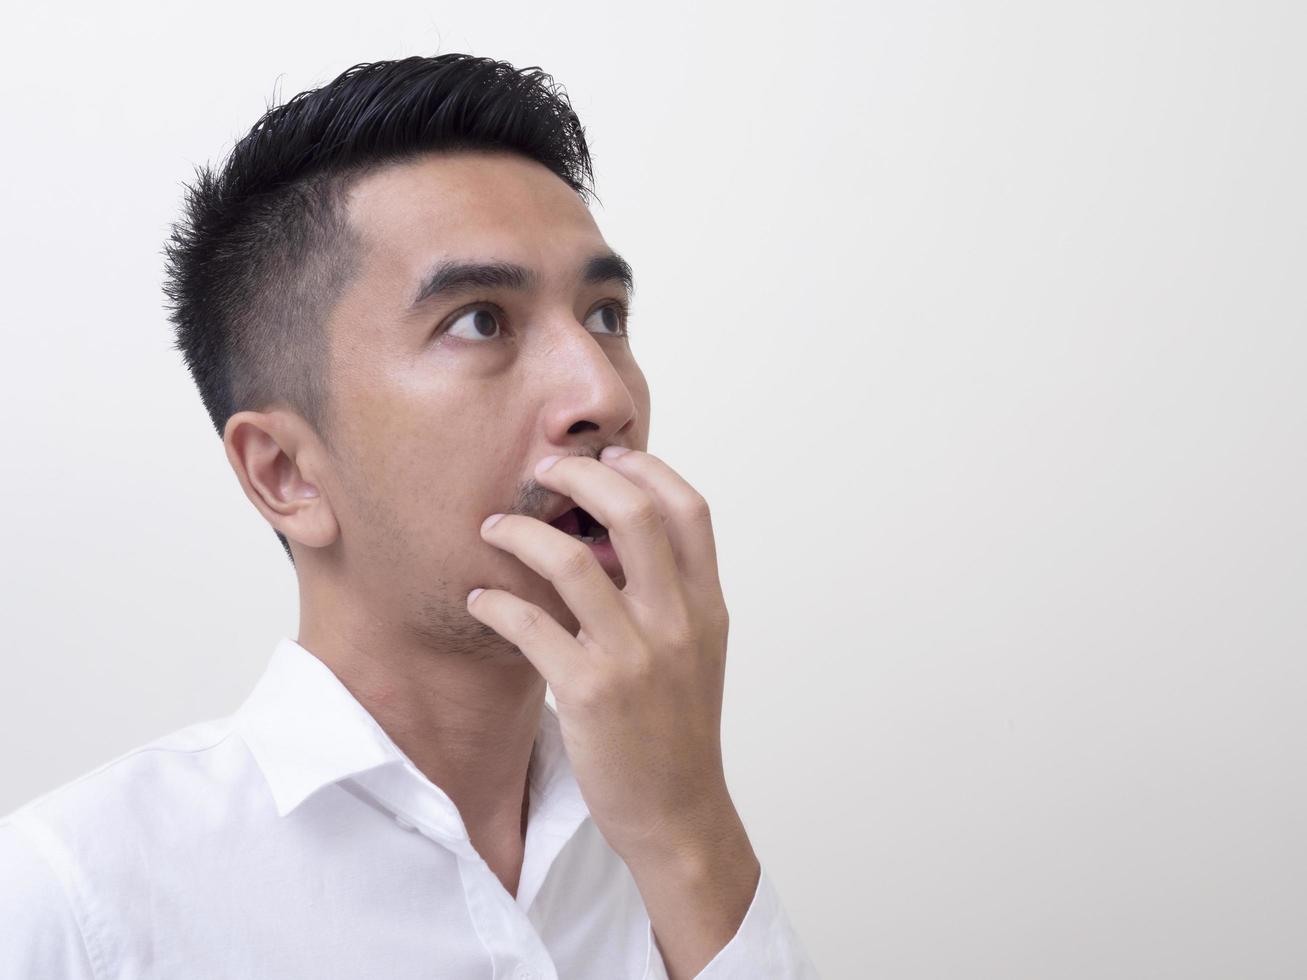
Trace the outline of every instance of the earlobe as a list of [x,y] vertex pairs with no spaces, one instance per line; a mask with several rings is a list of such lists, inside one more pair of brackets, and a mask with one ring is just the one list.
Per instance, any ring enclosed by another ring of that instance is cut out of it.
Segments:
[[340,532],[329,503],[309,473],[300,468],[312,459],[312,447],[302,447],[293,426],[275,413],[241,411],[229,419],[224,431],[224,445],[228,459],[247,497],[274,528],[287,538],[309,547],[323,547],[331,544]]
[[306,483],[306,490],[274,526],[287,538],[311,548],[320,548],[330,546],[339,536],[339,527],[333,512],[327,500],[321,497],[316,488]]

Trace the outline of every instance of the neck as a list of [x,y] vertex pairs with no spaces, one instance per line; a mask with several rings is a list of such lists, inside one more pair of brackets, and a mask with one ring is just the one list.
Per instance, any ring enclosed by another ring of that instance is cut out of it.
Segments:
[[452,799],[474,843],[494,851],[521,845],[525,835],[529,764],[544,705],[545,680],[521,653],[484,655],[465,649],[434,649],[427,643],[384,630],[371,620],[371,630],[318,628],[302,619],[297,641],[325,663],[418,769]]

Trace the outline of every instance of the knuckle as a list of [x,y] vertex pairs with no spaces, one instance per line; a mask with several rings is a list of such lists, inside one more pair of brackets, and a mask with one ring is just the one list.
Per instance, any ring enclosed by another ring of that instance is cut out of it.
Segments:
[[649,497],[645,497],[637,503],[629,507],[623,515],[625,525],[637,531],[657,530],[661,527],[662,519],[657,507],[653,500]]
[[724,633],[729,628],[730,618],[729,611],[723,600],[719,598],[715,601],[709,602],[705,607],[708,620],[712,627]]
[[711,524],[711,514],[708,502],[701,494],[693,493],[682,506],[682,512],[687,520],[694,522]]
[[601,670],[594,670],[577,679],[569,694],[569,700],[582,710],[593,711],[608,702],[607,689],[607,682]]
[[588,546],[579,542],[574,542],[566,551],[558,561],[557,575],[562,579],[571,580],[582,578],[589,574],[596,561]]
[[690,601],[697,610],[712,624],[723,627],[729,623],[729,611],[720,587],[711,585],[700,585],[689,592]]
[[542,609],[534,604],[526,603],[514,613],[516,630],[523,634],[532,634],[539,631],[542,623],[544,614]]

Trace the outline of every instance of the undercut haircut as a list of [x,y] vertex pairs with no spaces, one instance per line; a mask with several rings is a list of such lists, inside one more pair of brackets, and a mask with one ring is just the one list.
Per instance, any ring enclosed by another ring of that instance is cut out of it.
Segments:
[[[493,150],[513,152],[543,164],[575,190],[587,206],[594,195],[592,165],[584,130],[563,88],[537,66],[519,70],[506,62],[457,53],[356,64],[328,83],[268,109],[218,167],[198,166],[194,183],[184,185],[183,211],[163,248],[168,316],[176,331],[173,349],[181,352],[220,439],[232,414],[282,404],[299,413],[327,445],[332,444],[332,403],[327,382],[327,318],[358,268],[362,245],[347,221],[347,193],[358,179],[385,166],[431,152]],[[273,530],[294,566],[287,537]]]

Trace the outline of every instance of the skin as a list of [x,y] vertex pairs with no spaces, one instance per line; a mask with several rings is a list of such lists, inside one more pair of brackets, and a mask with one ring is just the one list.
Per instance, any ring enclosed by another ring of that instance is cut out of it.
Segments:
[[[335,428],[330,446],[284,404],[234,414],[223,432],[227,456],[250,502],[291,542],[300,586],[299,642],[326,663],[421,771],[454,800],[474,846],[511,894],[517,893],[526,827],[528,766],[548,684],[553,688],[568,756],[596,825],[634,873],[672,980],[693,977],[734,935],[752,899],[760,868],[726,788],[719,745],[727,625],[707,504],[670,466],[647,452],[651,395],[628,341],[600,309],[614,299],[630,299],[621,283],[581,284],[578,271],[587,258],[610,250],[582,199],[545,166],[510,153],[459,151],[388,166],[353,185],[347,216],[363,244],[358,269],[328,317],[330,399]],[[434,260],[518,262],[541,275],[536,290],[480,289],[409,309],[419,282]],[[610,576],[584,545],[539,519],[558,507],[568,496],[607,526],[623,569]],[[597,457],[610,444],[633,450],[610,462]],[[493,323],[468,307],[488,303]],[[550,455],[562,458],[548,471],[536,465]],[[499,512],[507,516],[487,530],[482,521]]]

